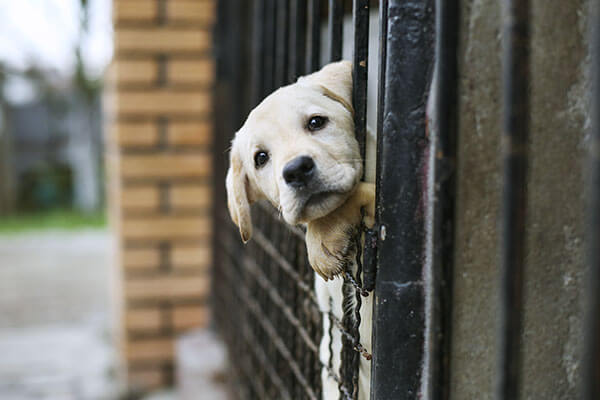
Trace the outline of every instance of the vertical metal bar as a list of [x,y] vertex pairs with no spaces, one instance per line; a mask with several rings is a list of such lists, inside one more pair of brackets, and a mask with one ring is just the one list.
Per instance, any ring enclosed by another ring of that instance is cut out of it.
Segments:
[[330,50],[329,58],[330,62],[338,61],[342,59],[343,39],[343,24],[344,4],[343,0],[329,0],[328,29],[328,35]]
[[288,22],[289,14],[289,5],[288,0],[281,1],[277,1],[276,16],[276,52],[275,63],[276,67],[275,72],[275,89],[287,83],[288,57],[289,44],[288,42],[289,26]]
[[514,400],[519,399],[520,346],[523,300],[523,281],[525,246],[526,186],[527,153],[526,148],[529,126],[529,0],[505,0],[503,4],[504,46],[503,75],[504,92],[503,97],[503,129],[502,138],[503,180],[501,243],[501,290],[499,363],[500,362],[497,399]]
[[321,43],[321,0],[308,0],[307,25],[307,55],[306,72],[309,73],[318,70],[320,65]]
[[361,156],[364,161],[365,154],[366,130],[367,98],[368,51],[369,29],[369,0],[353,0],[354,49],[353,56],[353,105],[355,113],[354,119],[355,125],[355,134],[360,147]]
[[433,176],[434,180],[433,193],[432,228],[432,257],[431,290],[430,297],[432,301],[429,351],[429,374],[425,398],[440,400],[449,400],[449,374],[452,304],[452,276],[454,257],[455,209],[456,188],[458,97],[458,65],[459,9],[460,5],[458,0],[436,0],[436,60],[434,98],[432,117],[434,127],[433,162]]
[[276,4],[277,0],[265,0],[266,2],[264,20],[265,31],[264,58],[264,79],[263,98],[273,91],[275,87],[275,69],[276,43],[275,39],[276,33]]
[[266,7],[265,0],[254,0],[253,15],[252,62],[252,74],[251,79],[252,91],[251,108],[255,107],[263,98],[264,79],[265,61],[264,52],[265,54],[266,41],[265,28],[266,28],[264,20]]
[[426,123],[426,106],[433,64],[434,26],[433,0],[390,0],[381,2],[381,6],[386,8],[385,57],[385,82],[382,129],[378,136],[377,219],[380,231],[377,255],[378,269],[376,278],[373,340],[372,395],[374,399],[419,399],[422,382],[422,367],[424,359],[425,299],[423,276],[425,265],[425,204],[429,145]]
[[306,0],[291,0],[290,11],[289,59],[288,82],[295,82],[299,76],[304,75],[305,67],[306,45]]
[[600,398],[600,1],[596,0],[592,4],[591,25],[592,85],[592,130],[588,166],[590,175],[589,179],[588,222],[588,263],[587,280],[588,284],[586,316],[586,329],[583,371],[583,400],[595,400]]

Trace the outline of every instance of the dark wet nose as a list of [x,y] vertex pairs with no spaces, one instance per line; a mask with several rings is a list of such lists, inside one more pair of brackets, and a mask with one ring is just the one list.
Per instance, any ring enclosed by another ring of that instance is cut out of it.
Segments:
[[292,160],[286,164],[283,170],[283,176],[287,184],[295,188],[300,188],[306,186],[312,177],[314,172],[315,166],[313,159],[307,156],[301,156]]

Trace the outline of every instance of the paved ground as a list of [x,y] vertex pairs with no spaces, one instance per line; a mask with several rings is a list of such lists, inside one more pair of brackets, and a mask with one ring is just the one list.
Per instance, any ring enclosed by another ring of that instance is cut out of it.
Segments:
[[0,399],[5,400],[71,400],[92,400],[115,399],[116,387],[114,379],[115,354],[109,336],[109,306],[110,293],[108,261],[109,253],[109,235],[102,231],[86,231],[82,232],[49,232],[0,237]]
[[[81,231],[77,232],[57,231],[6,236],[0,235],[0,400],[116,400],[119,396],[115,377],[116,355],[110,337],[111,283],[110,259],[112,246],[109,233],[102,231]],[[222,372],[225,358],[222,346],[210,332],[200,331],[186,334],[178,344],[179,378],[182,383],[178,391],[171,390],[150,395],[147,400],[223,400],[227,398],[222,384],[215,381],[214,376]]]

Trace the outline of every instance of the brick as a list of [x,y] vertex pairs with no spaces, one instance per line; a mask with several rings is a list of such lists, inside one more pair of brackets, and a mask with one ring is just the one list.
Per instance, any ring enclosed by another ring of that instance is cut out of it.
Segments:
[[158,17],[158,1],[154,0],[121,0],[119,1],[114,1],[113,17],[115,21],[131,20],[140,21],[150,21]]
[[209,317],[208,307],[204,306],[178,306],[173,308],[172,315],[172,325],[177,331],[188,330],[194,328],[202,328],[207,325]]
[[213,63],[210,59],[192,60],[181,60],[173,59],[169,61],[167,69],[167,78],[169,83],[184,84],[196,84],[211,85],[214,81],[214,67]]
[[212,36],[209,30],[200,28],[151,27],[153,28],[124,28],[116,30],[115,47],[117,53],[129,53],[133,52],[158,54],[156,53],[175,53],[206,52],[211,49]]
[[192,217],[186,216],[159,216],[155,217],[133,217],[124,219],[122,223],[122,234],[126,239],[149,240],[167,240],[175,238],[196,238],[208,236],[211,232],[211,218],[207,216]]
[[133,210],[145,210],[145,211],[158,209],[160,202],[160,194],[157,186],[152,186],[126,187],[121,190],[121,205],[124,209]]
[[129,341],[126,347],[126,356],[129,361],[137,362],[140,361],[152,361],[171,360],[174,354],[174,343],[172,338],[165,338],[163,339],[144,339]]
[[183,268],[198,267],[201,269],[208,269],[212,260],[212,255],[211,246],[207,243],[205,244],[199,244],[196,246],[173,246],[171,253],[171,263],[174,268]]
[[119,115],[149,115],[153,116],[174,115],[195,115],[208,113],[212,108],[210,92],[206,91],[174,91],[170,89],[154,89],[156,90],[138,91],[121,91],[117,94],[118,110]]
[[121,60],[117,59],[113,64],[115,71],[117,83],[122,84],[152,84],[156,82],[158,77],[158,66],[156,61],[152,59],[140,60]]
[[157,308],[148,308],[142,309],[127,310],[125,313],[125,325],[128,330],[141,331],[157,331],[161,329],[162,325],[162,311]]
[[130,178],[157,178],[180,177],[206,177],[210,176],[212,169],[212,163],[211,156],[207,153],[193,153],[175,154],[171,153],[163,154],[149,154],[145,155],[133,154],[126,154],[122,156],[121,163],[121,172],[123,177]]
[[207,24],[211,24],[214,22],[215,12],[215,1],[177,0],[175,1],[167,1],[167,15],[169,20],[181,20],[198,22]]
[[125,294],[127,299],[132,300],[167,300],[196,298],[197,299],[207,297],[209,290],[209,278],[208,274],[202,274],[199,276],[162,276],[140,277],[130,279],[125,282]]
[[126,249],[122,250],[123,264],[126,269],[131,269],[135,270],[142,269],[156,269],[160,264],[160,254],[157,248],[132,249]]
[[212,133],[211,124],[207,121],[205,122],[171,122],[168,127],[167,136],[168,143],[175,146],[182,145],[197,145],[195,146],[210,145],[212,142]]
[[146,121],[144,122],[118,122],[112,125],[113,135],[119,145],[126,147],[149,147],[157,145],[159,134],[158,125],[150,121]]
[[212,191],[210,185],[207,184],[203,185],[185,185],[174,185],[170,188],[169,197],[170,205],[174,208],[204,208],[209,207],[212,203]]
[[168,384],[166,375],[161,366],[144,366],[144,369],[130,368],[128,375],[129,386],[133,388],[141,388],[146,391],[162,387],[166,384]]

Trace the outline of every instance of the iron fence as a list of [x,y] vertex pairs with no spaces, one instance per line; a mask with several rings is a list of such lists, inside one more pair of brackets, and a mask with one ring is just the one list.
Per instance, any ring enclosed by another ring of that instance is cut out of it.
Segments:
[[[321,60],[334,61],[342,57],[344,13],[352,11],[355,126],[361,152],[365,156],[369,8],[378,6],[380,39],[377,117],[377,201],[376,230],[366,233],[364,253],[358,252],[358,271],[344,273],[344,296],[356,298],[355,316],[341,320],[329,312],[329,329],[340,331],[343,339],[342,366],[338,372],[318,358],[323,318],[314,295],[314,274],[308,263],[302,230],[284,224],[269,205],[254,206],[255,239],[243,247],[228,217],[223,184],[216,184],[214,304],[215,318],[230,351],[237,398],[244,399],[321,399],[321,374],[323,370],[338,382],[342,398],[357,398],[358,358],[370,357],[359,336],[361,297],[374,289],[371,399],[449,399],[450,352],[457,157],[459,2],[438,0],[324,1],[229,0],[219,2],[217,29],[216,150],[221,155],[250,109],[275,89],[321,67]],[[496,399],[519,399],[522,316],[526,202],[527,138],[529,127],[529,1],[504,0],[504,116],[502,156],[504,160],[501,261],[502,276],[498,384]],[[600,399],[600,306],[598,285],[600,272],[600,156],[599,32],[600,20],[597,1],[593,1],[593,130],[590,162],[589,255],[589,301],[582,399]],[[215,182],[225,182],[225,157],[216,157]],[[329,54],[323,58],[322,27],[326,26]],[[433,203],[429,222],[424,208]],[[430,267],[429,282],[423,281],[428,263]]]

